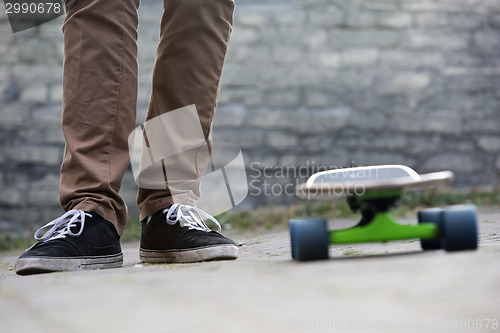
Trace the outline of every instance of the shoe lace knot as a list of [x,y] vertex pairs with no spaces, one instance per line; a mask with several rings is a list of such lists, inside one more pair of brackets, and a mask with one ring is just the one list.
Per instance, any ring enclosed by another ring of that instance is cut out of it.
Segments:
[[198,208],[193,206],[177,203],[168,208],[163,210],[163,214],[166,214],[166,222],[171,225],[178,223],[182,226],[188,227],[190,229],[195,229],[208,232],[212,231],[204,222],[205,219],[209,219],[217,225],[218,229],[217,231],[220,232],[221,230],[221,226],[219,222],[212,216],[204,211]]
[[[63,215],[59,217],[48,223],[36,231],[34,237],[38,242],[45,242],[56,239],[65,238],[67,234],[72,237],[77,237],[81,235],[83,231],[86,217],[92,217],[92,215],[81,210],[74,209],[67,212]],[[45,232],[41,237],[40,234],[48,228],[50,229]],[[77,228],[75,233],[71,228]]]

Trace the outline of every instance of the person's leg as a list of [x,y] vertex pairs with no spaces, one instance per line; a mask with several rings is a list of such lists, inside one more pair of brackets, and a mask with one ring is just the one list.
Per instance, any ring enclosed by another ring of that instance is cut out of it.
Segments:
[[[153,88],[147,121],[171,111],[191,105],[196,106],[204,137],[209,146],[211,141],[212,122],[216,107],[221,77],[232,27],[234,0],[164,0],[164,12],[161,23],[160,36],[153,76]],[[190,187],[184,194],[176,196],[175,203],[194,205],[198,195],[199,176],[202,175],[209,161],[209,155],[198,151],[196,164],[191,157],[197,152],[177,155],[170,160],[172,167],[166,166],[166,177],[173,181],[177,180],[175,176],[169,177],[169,170],[171,175],[181,168],[185,172],[183,181],[187,183],[179,186]],[[173,205],[172,191],[167,185],[165,190],[153,190],[140,187],[137,202],[141,212],[141,221],[158,210]],[[172,124],[181,128],[183,124]]]
[[118,237],[125,225],[127,210],[125,204],[118,194],[123,175],[129,163],[127,137],[135,126],[137,79],[137,11],[140,0],[67,0],[66,5],[67,15],[63,25],[64,39],[63,113],[62,120],[66,146],[63,163],[61,168],[60,199],[63,209],[67,211],[64,215],[50,222],[35,234],[38,242],[21,256],[16,263],[16,272],[21,275],[56,271],[120,267],[124,261]]
[[[140,251],[141,260],[152,263],[169,262],[192,262],[219,259],[235,259],[238,255],[238,248],[234,242],[207,228],[203,221],[204,218],[214,219],[204,212],[194,207],[199,196],[199,185],[204,171],[209,162],[213,119],[217,102],[221,77],[232,27],[234,0],[164,0],[164,9],[153,77],[153,90],[147,120],[151,121],[163,117],[166,127],[161,129],[171,138],[165,140],[165,145],[174,146],[174,151],[185,146],[184,142],[171,142],[184,138],[189,141],[200,134],[192,129],[197,126],[176,121],[182,117],[175,116],[169,117],[168,112],[184,108],[182,112],[191,112],[189,106],[195,106],[197,113],[193,122],[200,122],[202,139],[206,142],[204,146],[184,151],[176,155],[164,157],[158,170],[163,172],[164,179],[159,179],[160,186],[163,181],[165,189],[149,189],[140,186],[137,203],[141,211],[142,231]],[[153,150],[151,137],[162,137],[157,133],[151,133],[146,122],[145,136],[148,141],[149,151]],[[173,137],[172,132],[177,133],[184,129],[190,132]]]
[[60,202],[65,211],[76,209],[96,212],[114,224],[120,234],[123,232],[127,217],[127,208],[119,193],[123,176],[129,164],[128,135],[134,130],[136,118],[137,80],[137,33],[139,0],[74,0],[67,1],[67,15],[63,26],[64,40],[63,112],[62,121],[66,145],[63,163],[61,169],[60,192]]

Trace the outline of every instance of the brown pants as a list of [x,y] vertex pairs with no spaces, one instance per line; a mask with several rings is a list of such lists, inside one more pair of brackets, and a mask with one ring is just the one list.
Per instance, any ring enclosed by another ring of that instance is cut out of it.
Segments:
[[[64,210],[77,209],[96,212],[115,225],[119,234],[123,232],[127,217],[127,208],[119,193],[123,176],[130,162],[128,146],[128,135],[134,130],[136,122],[137,92],[137,33],[139,0],[66,0],[67,15],[63,25],[64,39],[63,111],[62,122],[66,145],[60,180],[60,201]],[[206,140],[210,144],[212,122],[217,102],[221,76],[231,30],[234,7],[234,0],[164,0],[164,10],[160,30],[160,37],[154,66],[152,95],[148,112],[148,120],[170,111],[195,104]],[[141,219],[174,203],[167,185],[166,190],[150,190],[139,188],[137,203],[141,212]],[[186,204],[192,204],[196,198],[193,193],[192,198],[186,198]]]

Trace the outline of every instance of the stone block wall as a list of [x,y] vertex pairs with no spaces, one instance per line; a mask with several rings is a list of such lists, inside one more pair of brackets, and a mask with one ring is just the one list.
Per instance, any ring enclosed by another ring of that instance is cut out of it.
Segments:
[[[219,106],[214,123],[214,140],[233,142],[241,147],[248,167],[250,194],[243,206],[248,208],[268,204],[287,204],[294,201],[292,184],[304,181],[308,174],[325,167],[398,163],[409,165],[421,173],[451,168],[456,173],[455,188],[496,187],[500,179],[500,1],[493,0],[236,0],[235,23],[223,79]],[[61,27],[62,18],[24,32],[12,34],[5,13],[0,13],[0,233],[19,233],[56,217],[61,211],[58,205],[58,173],[65,143],[60,128],[63,49]],[[143,0],[140,9],[139,42],[139,84],[138,123],[144,121],[151,89],[150,83],[162,9],[161,0]],[[136,186],[127,172],[122,192],[134,214]]]
[[493,187],[499,184],[500,168],[500,1],[436,0],[407,1],[403,0],[349,1],[324,0],[298,1],[239,1],[235,28],[226,68],[220,106],[215,123],[216,138],[233,141],[244,149],[250,169],[251,193],[259,194],[258,186],[268,181],[270,192],[274,188],[276,193],[252,198],[259,203],[280,203],[293,201],[292,195],[278,195],[284,190],[282,184],[305,180],[305,175],[320,168],[378,164],[407,164],[421,173],[449,169],[456,173],[455,187]]

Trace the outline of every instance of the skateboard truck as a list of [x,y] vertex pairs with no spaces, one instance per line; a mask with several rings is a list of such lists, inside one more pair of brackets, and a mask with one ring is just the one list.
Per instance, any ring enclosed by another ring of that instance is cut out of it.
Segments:
[[371,222],[374,218],[377,213],[389,211],[390,209],[395,207],[399,204],[400,196],[394,197],[381,198],[363,199],[357,196],[348,196],[347,201],[348,205],[352,212],[360,211],[362,217],[360,221],[357,226],[362,226],[367,224]]

